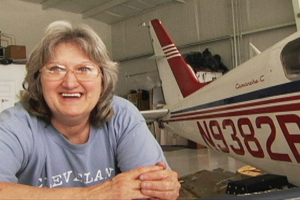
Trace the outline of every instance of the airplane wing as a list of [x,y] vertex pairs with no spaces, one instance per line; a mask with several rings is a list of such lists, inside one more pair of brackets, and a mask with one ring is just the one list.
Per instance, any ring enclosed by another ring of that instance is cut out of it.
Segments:
[[167,109],[157,109],[159,110],[154,110],[140,111],[143,116],[146,120],[148,122],[152,122],[168,114],[169,112],[169,110]]

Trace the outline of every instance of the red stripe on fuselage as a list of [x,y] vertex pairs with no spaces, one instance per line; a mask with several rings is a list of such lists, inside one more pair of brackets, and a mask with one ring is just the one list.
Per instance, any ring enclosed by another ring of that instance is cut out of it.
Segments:
[[[286,97],[276,99],[268,100],[257,102],[250,103],[237,105],[235,106],[230,106],[223,108],[212,109],[210,110],[205,111],[201,111],[190,113],[176,115],[172,115],[170,120],[166,120],[169,122],[184,121],[186,121],[211,118],[226,117],[231,117],[243,115],[260,114],[270,113],[281,112],[293,111],[300,110],[300,103],[289,103],[289,101],[299,100],[300,96],[296,96]],[[252,108],[253,106],[257,106],[266,105],[274,103],[281,103],[283,102],[287,102],[287,103],[283,105],[267,106],[269,107],[259,108]],[[246,110],[234,111],[224,113],[214,114],[209,114],[212,113],[235,109],[243,109],[246,108],[250,108]],[[196,115],[201,115],[199,116],[194,116]]]
[[201,114],[205,114],[215,112],[225,111],[228,110],[244,108],[250,107],[257,106],[274,103],[286,102],[287,101],[300,100],[300,96],[298,95],[296,96],[292,96],[280,98],[268,100],[266,100],[258,102],[249,103],[232,106],[228,106],[223,108],[212,109],[208,110],[195,112],[182,114],[176,114],[171,116],[171,118],[175,118],[182,117],[191,116]]

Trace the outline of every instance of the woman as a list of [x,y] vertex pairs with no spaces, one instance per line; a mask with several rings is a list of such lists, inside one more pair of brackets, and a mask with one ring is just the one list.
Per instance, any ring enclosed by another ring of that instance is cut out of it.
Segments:
[[67,22],[59,21],[49,25],[42,40],[31,54],[26,66],[27,72],[24,83],[26,90],[21,96],[21,101],[16,106],[1,113],[0,118],[0,198],[7,199],[11,198],[54,199],[137,199],[145,198],[176,199],[179,194],[180,186],[177,173],[169,169],[160,147],[149,131],[142,117],[134,106],[127,101],[114,95],[117,78],[117,64],[111,61],[107,53],[106,47],[97,35],[90,27],[83,25],[74,27]]

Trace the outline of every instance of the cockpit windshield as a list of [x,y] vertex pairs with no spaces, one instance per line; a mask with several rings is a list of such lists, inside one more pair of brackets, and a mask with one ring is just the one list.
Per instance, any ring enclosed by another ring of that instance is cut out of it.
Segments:
[[297,39],[292,41],[287,44],[283,49],[281,53],[281,61],[283,65],[286,77],[291,80],[300,80],[300,38]]

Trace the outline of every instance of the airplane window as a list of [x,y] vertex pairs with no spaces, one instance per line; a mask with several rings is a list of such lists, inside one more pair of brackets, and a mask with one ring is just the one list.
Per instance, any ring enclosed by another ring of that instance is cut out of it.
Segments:
[[283,49],[281,53],[281,61],[283,65],[287,78],[291,80],[299,80],[300,78],[300,38],[297,39],[288,43]]

